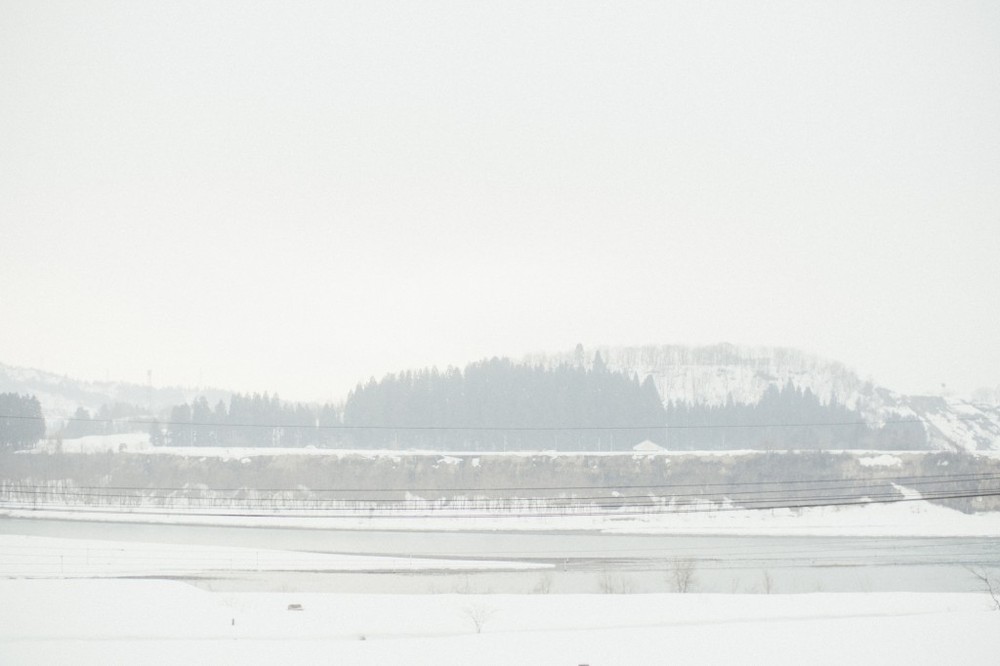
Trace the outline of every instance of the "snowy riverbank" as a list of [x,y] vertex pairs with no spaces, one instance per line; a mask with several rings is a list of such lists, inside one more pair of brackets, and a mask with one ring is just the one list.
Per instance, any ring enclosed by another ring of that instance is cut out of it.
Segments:
[[1000,649],[1000,634],[995,630],[1000,617],[983,594],[903,594],[706,595],[690,594],[601,595],[378,595],[247,593],[226,594],[205,592],[177,581],[109,580],[40,581],[0,580],[0,661],[6,663],[87,664],[177,664],[264,663],[424,664],[438,666],[477,664],[776,664],[944,664],[993,664]]

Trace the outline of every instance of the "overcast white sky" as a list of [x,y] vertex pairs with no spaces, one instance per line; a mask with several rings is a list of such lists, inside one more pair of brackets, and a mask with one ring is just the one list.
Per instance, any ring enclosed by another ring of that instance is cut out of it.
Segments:
[[275,392],[294,399],[341,398],[358,380],[407,367],[461,365],[481,357],[606,344],[726,342],[794,346],[838,360],[897,391],[966,390],[1000,384],[1000,5],[996,2],[400,2],[32,2],[0,1],[0,360],[90,378],[167,382]]

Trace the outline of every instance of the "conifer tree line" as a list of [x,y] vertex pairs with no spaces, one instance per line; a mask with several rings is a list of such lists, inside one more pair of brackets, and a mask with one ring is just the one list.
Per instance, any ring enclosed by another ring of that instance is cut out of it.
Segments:
[[508,359],[494,358],[467,366],[463,372],[453,368],[443,372],[434,369],[396,374],[357,387],[349,396],[344,407],[344,423],[355,443],[361,446],[401,446],[482,451],[541,449],[588,451],[627,450],[643,440],[664,441],[664,407],[651,377],[641,383],[636,376],[608,370],[598,353],[591,369],[565,363],[553,369],[514,363]]
[[17,450],[33,447],[45,434],[45,423],[40,403],[34,395],[23,395],[15,393],[0,393],[0,450]]
[[443,372],[432,369],[388,375],[379,382],[373,379],[351,391],[341,411],[331,404],[318,408],[297,403],[283,403],[276,394],[234,395],[228,407],[221,401],[212,408],[203,397],[172,408],[165,429],[155,422],[151,427],[152,443],[179,446],[334,446],[368,448],[425,448],[494,451],[528,449],[591,450],[625,450],[643,439],[663,439],[663,406],[651,378],[641,384],[636,377],[608,371],[598,355],[592,370],[566,365],[552,370],[515,364],[508,359],[494,359]]
[[335,446],[341,443],[341,433],[329,427],[341,425],[339,410],[334,405],[313,406],[297,403],[282,402],[278,395],[265,394],[233,394],[228,407],[221,399],[213,408],[202,395],[189,404],[185,403],[171,408],[165,434],[159,423],[153,422],[150,426],[151,441],[154,445],[169,444],[175,446],[228,446],[269,447]]
[[93,414],[87,409],[83,407],[78,407],[70,419],[66,420],[65,425],[58,434],[63,438],[70,439],[88,436],[120,434],[135,431],[131,420],[146,418],[147,414],[145,409],[136,405],[122,402],[118,402],[111,405],[104,404]]
[[795,386],[790,380],[783,388],[772,384],[756,404],[734,403],[731,396],[724,405],[711,405],[670,402],[666,408],[670,448],[703,450],[752,448],[776,450],[795,449],[855,449],[914,450],[928,448],[927,436],[922,423],[899,416],[878,427],[867,426],[861,413],[842,404],[834,393],[828,403],[823,403],[808,387],[804,390]]
[[[342,405],[312,405],[284,402],[275,394],[233,394],[228,404],[221,400],[212,406],[204,395],[159,414],[156,421],[144,408],[124,403],[103,406],[93,414],[81,406],[56,435],[66,438],[116,434],[148,428],[152,445],[433,449],[464,451],[544,450],[591,451],[627,451],[645,439],[670,449],[921,449],[930,446],[922,423],[899,417],[879,426],[866,425],[862,414],[833,397],[826,404],[807,388],[771,386],[756,404],[735,403],[731,397],[722,406],[662,401],[651,376],[640,382],[637,376],[609,370],[598,352],[588,367],[580,354],[573,362],[553,367],[519,364],[505,358],[491,358],[460,369],[407,371],[357,385]],[[45,435],[45,422],[36,397],[0,393],[0,449],[29,448]]]

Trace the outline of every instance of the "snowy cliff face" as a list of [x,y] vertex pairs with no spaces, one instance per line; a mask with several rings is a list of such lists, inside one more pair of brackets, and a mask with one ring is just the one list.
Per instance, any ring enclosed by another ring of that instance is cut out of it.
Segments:
[[736,403],[756,404],[771,386],[783,387],[789,382],[801,389],[809,389],[824,402],[834,399],[852,409],[858,409],[872,423],[914,419],[922,422],[931,445],[938,449],[1000,450],[1000,407],[949,398],[902,395],[864,380],[844,365],[793,349],[777,347],[739,347],[728,343],[701,347],[670,345],[632,347],[598,347],[553,354],[535,354],[524,359],[527,363],[552,367],[564,363],[590,365],[598,351],[609,369],[636,374],[640,381],[651,375],[665,403],[675,401],[692,404],[722,405],[730,398]]

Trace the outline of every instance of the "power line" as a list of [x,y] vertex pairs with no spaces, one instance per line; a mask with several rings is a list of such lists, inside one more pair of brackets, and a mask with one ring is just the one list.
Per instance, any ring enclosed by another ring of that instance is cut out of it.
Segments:
[[[545,556],[560,557],[567,554],[575,555],[599,552],[621,557],[627,554],[668,551],[672,553],[691,553],[702,556],[744,556],[751,561],[772,555],[816,555],[818,550],[800,544],[794,548],[777,548],[769,543],[716,544],[710,540],[695,545],[679,546],[674,543],[649,547],[639,547],[632,545],[622,548],[580,548],[562,547],[551,550],[502,550],[495,555],[504,557],[519,556]],[[983,540],[996,541],[998,537],[949,537],[928,543],[928,537],[911,536],[893,537],[822,536],[809,538],[819,541],[835,540],[835,550],[856,552],[886,550],[881,538],[905,542],[906,552],[920,551],[933,555],[942,552],[949,552],[956,547],[956,541],[963,542],[973,541],[972,545],[992,554],[992,544],[982,544]],[[65,543],[53,549],[66,552],[104,552],[116,554],[120,551],[120,545],[106,546],[81,545]],[[0,552],[24,550],[37,551],[39,546],[26,543],[0,543]],[[144,548],[142,552],[156,553],[167,552],[178,555],[185,554],[175,548],[148,550]],[[619,535],[588,535],[583,538],[590,539],[596,536],[612,539]],[[656,535],[629,534],[628,537],[647,537]],[[798,539],[786,535],[776,537],[780,539]],[[829,544],[822,544],[825,553],[830,551]],[[540,533],[543,538],[551,537],[551,533]],[[559,539],[566,539],[568,535],[559,535]],[[167,542],[176,547],[184,545]],[[336,554],[349,554],[338,550]],[[570,535],[570,539],[580,535]]]
[[[779,508],[792,501],[813,503],[856,500],[869,503],[903,496],[898,492],[883,489],[870,492],[858,491],[847,494],[821,494],[815,493],[769,497],[730,495],[722,493],[674,495],[658,497],[649,495],[515,498],[455,498],[436,500],[408,498],[371,499],[361,498],[339,499],[284,498],[253,497],[249,498],[141,496],[62,492],[24,493],[43,498],[60,498],[64,502],[78,498],[96,498],[119,504],[134,502],[147,505],[151,502],[175,500],[174,504],[188,508],[228,506],[241,503],[249,507],[274,504],[276,508],[304,511],[348,512],[375,510],[409,511],[487,509],[506,504],[513,508],[577,509],[679,506],[677,502],[724,502],[737,508]],[[931,489],[921,493],[920,499],[930,501],[950,498],[958,489],[942,490]],[[1000,487],[984,489],[970,489],[965,491],[985,494],[996,491],[1000,494]],[[836,490],[855,490],[850,487]]]
[[[109,425],[170,426],[180,426],[196,428],[256,428],[352,431],[372,430],[376,431],[451,432],[558,432],[562,431],[583,432],[591,431],[688,430],[719,429],[805,428],[814,427],[864,427],[932,423],[931,419],[919,417],[868,422],[864,421],[841,421],[785,423],[703,424],[682,425],[658,424],[636,425],[580,426],[473,426],[397,425],[375,424],[370,425],[340,424],[243,423],[188,422],[151,419],[106,419],[67,417],[52,419],[59,421]],[[990,420],[987,415],[953,415],[950,420],[963,421]],[[46,421],[44,416],[0,415],[0,419]]]
[[[830,500],[811,498],[753,506],[725,506],[719,507],[699,505],[647,504],[601,509],[590,504],[556,507],[557,511],[548,508],[523,511],[513,508],[506,510],[490,507],[484,511],[459,508],[440,508],[416,507],[422,513],[396,508],[388,508],[373,506],[368,509],[355,507],[352,514],[328,516],[334,517],[366,519],[373,518],[544,518],[567,517],[609,517],[671,515],[682,515],[696,513],[723,513],[739,511],[784,510],[889,504],[919,501],[1000,497],[1000,488],[980,491],[930,493],[917,497],[876,497],[840,496]],[[267,513],[249,512],[159,511],[144,509],[126,511],[93,507],[78,508],[65,505],[29,505],[14,503],[0,505],[1,508],[34,512],[57,509],[61,511],[103,514],[155,515],[203,517],[286,518],[322,517],[315,514],[298,514],[279,508]],[[299,506],[296,511],[310,510]]]
[[[991,481],[1000,479],[1000,473],[984,472],[980,473],[928,475],[897,475],[885,477],[859,478],[782,479],[767,481],[740,481],[700,483],[696,482],[680,483],[568,485],[548,486],[471,486],[467,487],[449,486],[423,487],[410,486],[376,487],[355,486],[332,488],[273,487],[255,488],[244,487],[214,488],[200,488],[192,486],[105,486],[73,485],[65,490],[141,492],[238,492],[297,493],[305,491],[313,493],[382,492],[513,492],[533,491],[554,492],[604,490],[610,492],[619,490],[701,488],[722,488],[731,489],[747,487],[817,484],[854,484],[845,487],[882,482],[894,482],[908,486],[935,483],[954,483]],[[15,482],[5,485],[0,481],[0,491],[9,491],[18,488],[45,489],[53,487],[49,485]]]
[[[227,553],[223,554],[196,552],[192,555],[171,548],[133,551],[125,554],[117,547],[113,548],[61,546],[41,549],[33,545],[12,544],[0,546],[0,555],[26,557],[42,551],[42,556],[52,553],[68,553],[73,557],[89,554],[96,558],[113,557],[125,563],[144,563],[167,562],[188,564],[194,562],[212,563],[233,561],[233,556]],[[714,561],[742,562],[748,565],[764,562],[780,562],[787,563],[807,561],[814,566],[817,559],[826,559],[844,563],[855,562],[869,562],[870,551],[880,552],[885,550],[884,544],[852,546],[849,553],[826,553],[818,549],[780,550],[770,549],[750,553],[742,552],[734,553],[724,552],[720,555],[704,548],[698,548],[698,555],[715,555],[699,559],[699,568],[713,568]],[[563,559],[567,556],[595,556],[610,560],[627,559],[635,563],[653,564],[659,558],[629,555],[638,552],[659,552],[672,554],[684,551],[671,546],[661,546],[656,548],[527,550],[497,552],[491,559],[529,558],[538,559]],[[949,544],[914,544],[907,548],[929,548],[933,550],[916,553],[907,553],[905,563],[913,565],[952,562],[955,556],[982,557],[979,553]],[[289,550],[285,552],[295,553],[295,562],[302,564],[313,562],[328,562],[325,556],[342,553],[316,553],[316,558],[301,558],[302,551]],[[462,557],[466,559],[477,559],[469,556],[430,553],[420,555],[421,558]],[[36,561],[8,562],[13,565],[52,566],[52,562]],[[391,552],[374,557],[399,558],[400,554]],[[253,557],[251,547],[241,546],[252,553],[242,555],[244,561]],[[874,566],[892,566],[891,562],[875,561]]]

